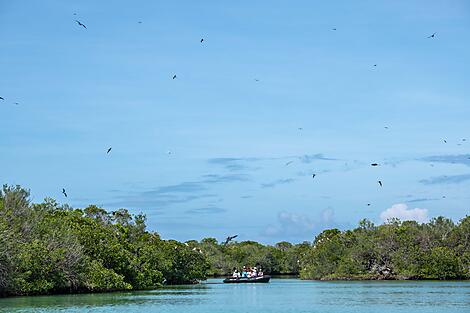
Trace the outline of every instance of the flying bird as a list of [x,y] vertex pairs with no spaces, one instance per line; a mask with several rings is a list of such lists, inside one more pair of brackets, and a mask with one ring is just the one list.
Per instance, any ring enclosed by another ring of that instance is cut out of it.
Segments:
[[86,29],[88,28],[84,25],[84,24],[77,20],[75,20],[79,26],[81,26]]
[[304,129],[301,127],[299,127],[298,130],[300,130],[300,131]]
[[377,64],[372,65],[375,67],[377,67]]
[[224,243],[224,247],[225,246],[231,241],[237,237],[239,236],[237,235],[233,235],[235,236],[228,236],[225,241]]
[[312,174],[312,179],[315,178],[316,174]]
[[382,183],[379,179],[378,183],[382,188],[383,184]]
[[204,40],[202,37],[200,41],[202,43]]
[[286,166],[291,165],[289,164],[293,163],[293,161],[289,161],[284,165]]
[[2,97],[0,97],[0,100],[4,100],[4,98]]
[[107,155],[108,154],[111,152],[112,148],[111,146],[107,151]]
[[435,31],[433,34],[427,37],[428,38],[434,38],[436,33]]
[[19,105],[19,103],[18,102],[14,102],[15,105]]
[[374,167],[380,165],[377,163],[370,163],[372,164],[370,165]]
[[172,79],[176,79],[177,77],[176,73],[172,78]]
[[255,79],[257,78],[253,79],[257,82],[259,82],[259,79]]
[[336,28],[332,28],[333,32],[334,31],[338,30]]
[[444,139],[443,142],[446,143],[448,142]]
[[367,206],[370,206],[372,204],[368,203]]
[[138,21],[139,24],[142,24],[142,21]]
[[63,193],[66,198],[67,196],[67,194],[65,189],[63,187],[62,192]]
[[386,129],[389,129],[389,127],[387,126],[383,127]]

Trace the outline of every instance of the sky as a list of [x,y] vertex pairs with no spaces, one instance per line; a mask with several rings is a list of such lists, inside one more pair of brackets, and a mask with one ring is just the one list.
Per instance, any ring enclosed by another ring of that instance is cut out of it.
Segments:
[[[167,238],[186,240],[214,237],[219,240],[238,233],[238,240],[256,240],[264,243],[308,241],[325,228],[353,229],[363,217],[379,224],[393,217],[423,221],[442,215],[457,221],[470,213],[470,61],[470,3],[466,1],[128,1],[0,0],[0,115],[0,183],[30,188],[34,203],[48,197],[81,209],[93,203],[112,211],[121,208],[147,215],[148,228]],[[64,187],[69,197],[61,195]]]

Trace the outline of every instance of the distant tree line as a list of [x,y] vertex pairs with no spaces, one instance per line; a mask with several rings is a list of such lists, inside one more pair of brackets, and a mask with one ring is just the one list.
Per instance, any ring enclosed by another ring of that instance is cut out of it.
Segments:
[[227,245],[219,244],[214,238],[206,238],[200,242],[192,241],[187,243],[204,251],[210,265],[208,275],[229,275],[234,267],[239,269],[245,265],[262,267],[265,273],[298,275],[303,279],[329,280],[394,279],[470,279],[470,216],[466,216],[456,225],[452,220],[442,217],[433,218],[430,222],[420,224],[414,221],[401,221],[393,219],[382,225],[377,226],[365,219],[359,222],[359,226],[353,230],[341,231],[337,229],[328,229],[319,234],[312,243],[308,242],[294,245],[287,242],[280,242],[272,246],[265,246],[253,241],[233,242]]
[[214,238],[206,238],[200,241],[191,240],[183,243],[172,240],[163,240],[157,233],[146,230],[145,215],[131,215],[125,208],[110,212],[93,205],[83,209],[75,209],[48,199],[38,204],[30,203],[29,191],[17,186],[4,186],[0,193],[0,296],[58,293],[91,292],[156,288],[165,284],[185,284],[194,283],[209,276],[230,275],[234,267],[239,269],[244,265],[261,267],[265,273],[299,275],[303,279],[470,279],[470,215],[456,224],[450,219],[439,217],[422,224],[412,221],[391,220],[379,227],[367,220],[362,220],[356,229],[344,231],[333,229],[325,230],[312,241],[295,244],[280,242],[274,245],[265,245],[252,241],[220,243]]

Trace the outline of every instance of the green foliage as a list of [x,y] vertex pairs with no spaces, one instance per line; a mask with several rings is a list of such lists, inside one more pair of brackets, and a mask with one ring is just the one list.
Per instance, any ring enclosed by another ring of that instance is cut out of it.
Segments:
[[279,242],[273,246],[260,244],[254,241],[232,242],[226,245],[217,242],[216,238],[205,238],[199,242],[194,240],[183,243],[172,240],[162,240],[158,234],[146,230],[145,215],[133,215],[124,209],[110,212],[93,205],[81,210],[59,205],[52,199],[45,199],[43,203],[33,204],[29,202],[29,192],[19,186],[5,186],[0,192],[0,296],[73,292],[90,292],[155,288],[164,284],[184,284],[195,283],[209,275],[230,275],[233,269],[245,266],[259,266],[265,273],[278,274],[297,274],[306,279],[470,279],[470,216],[465,217],[457,224],[443,217],[434,218],[428,223],[420,224],[411,221],[401,222],[395,219],[383,225],[377,226],[365,219],[359,222],[358,228],[346,231],[331,229],[323,231],[312,241],[294,245],[287,242]]
[[278,274],[299,274],[299,268],[300,258],[310,246],[310,243],[305,243],[294,245],[287,242],[280,242],[273,246],[263,245],[253,241],[233,242],[226,245],[218,243],[215,238],[206,238],[198,242],[192,241],[186,243],[195,249],[200,249],[207,258],[209,262],[209,275],[218,276],[231,274],[234,268],[240,269],[244,266],[257,266],[262,268],[265,273]]
[[432,219],[429,223],[419,224],[413,221],[402,222],[396,219],[378,227],[366,220],[361,220],[357,229],[341,232],[336,229],[326,230],[316,237],[313,245],[302,259],[300,277],[306,279],[466,279],[470,278],[470,217],[467,216],[456,225],[449,219],[442,217]]
[[53,199],[47,199],[41,204],[31,204],[29,200],[29,192],[18,186],[4,186],[0,194],[0,295],[18,295],[90,291],[104,291],[153,288],[161,286],[164,282],[174,284],[194,283],[201,279],[205,279],[209,266],[204,254],[178,242],[161,240],[158,234],[146,231],[145,216],[141,215],[134,216],[124,209],[110,212],[95,206],[90,206],[82,210],[58,205]]

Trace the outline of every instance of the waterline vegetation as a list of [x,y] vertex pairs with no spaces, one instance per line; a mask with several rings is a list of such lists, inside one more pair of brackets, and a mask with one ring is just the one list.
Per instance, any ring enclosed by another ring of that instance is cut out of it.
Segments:
[[295,244],[280,242],[273,246],[261,244],[253,241],[231,242],[225,245],[214,238],[182,242],[161,239],[157,233],[146,230],[145,215],[133,215],[124,209],[110,212],[93,205],[83,209],[75,209],[49,199],[37,204],[30,202],[29,191],[17,186],[4,186],[0,194],[0,296],[144,289],[154,288],[167,284],[189,284],[213,276],[228,275],[234,267],[240,268],[244,265],[258,265],[268,274],[294,274],[306,279],[470,279],[470,215],[455,224],[452,220],[442,217],[436,218],[427,223],[393,220],[378,226],[367,220],[362,220],[356,229],[343,231],[336,229],[325,230],[312,241]]

